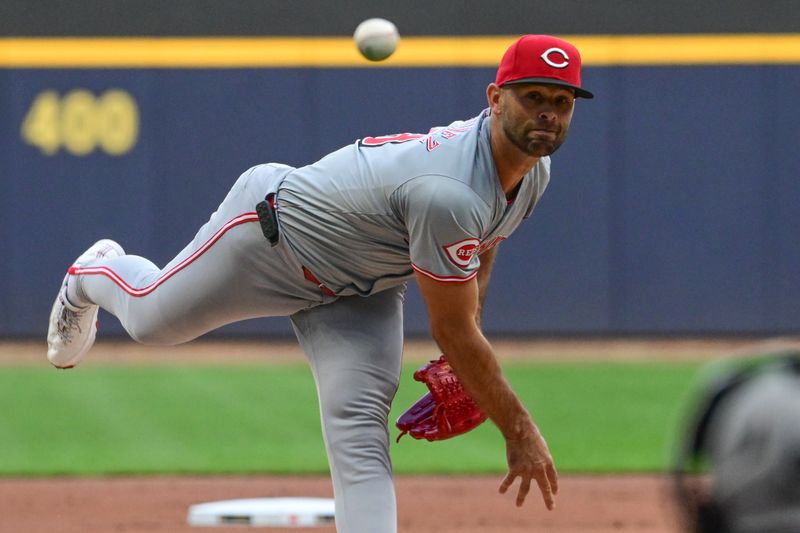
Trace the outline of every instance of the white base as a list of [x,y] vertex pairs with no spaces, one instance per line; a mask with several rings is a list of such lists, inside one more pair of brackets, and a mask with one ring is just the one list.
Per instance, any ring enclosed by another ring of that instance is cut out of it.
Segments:
[[190,506],[188,513],[188,524],[192,526],[227,526],[238,525],[262,527],[309,527],[330,525],[334,523],[334,500],[326,498],[261,498],[259,499],[237,499],[203,503]]

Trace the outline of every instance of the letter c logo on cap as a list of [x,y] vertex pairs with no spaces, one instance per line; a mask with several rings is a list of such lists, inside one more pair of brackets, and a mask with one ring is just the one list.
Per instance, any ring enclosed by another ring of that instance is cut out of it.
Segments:
[[[554,47],[545,51],[540,57],[551,67],[561,69],[566,68],[569,64],[569,58],[566,52],[559,48]],[[555,62],[549,57],[553,54],[559,54],[563,59],[561,62]]]

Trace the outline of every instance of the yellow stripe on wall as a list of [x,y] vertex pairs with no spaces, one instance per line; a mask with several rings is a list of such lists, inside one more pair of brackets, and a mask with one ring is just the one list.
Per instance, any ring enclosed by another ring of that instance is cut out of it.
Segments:
[[[359,55],[351,39],[346,37],[248,38],[160,38],[156,37],[128,38],[0,38],[0,68],[234,68],[293,67],[439,67],[458,66],[495,67],[502,54],[516,36],[479,36],[449,37],[403,37],[396,53],[388,60],[373,64]],[[698,65],[713,64],[800,64],[800,34],[747,34],[699,35],[640,35],[564,36],[581,50],[585,66]]]

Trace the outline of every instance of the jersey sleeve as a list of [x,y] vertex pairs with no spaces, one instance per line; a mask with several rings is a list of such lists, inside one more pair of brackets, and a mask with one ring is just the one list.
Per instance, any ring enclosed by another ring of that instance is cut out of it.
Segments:
[[464,183],[448,177],[434,175],[418,177],[408,181],[395,191],[398,209],[407,226],[411,264],[414,270],[435,280],[445,282],[463,282],[472,279],[477,273],[479,266],[478,250],[488,207],[482,199]]

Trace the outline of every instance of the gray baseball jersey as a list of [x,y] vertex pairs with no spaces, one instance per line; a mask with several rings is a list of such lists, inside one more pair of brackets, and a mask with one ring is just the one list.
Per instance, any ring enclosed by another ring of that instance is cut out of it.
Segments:
[[486,110],[475,118],[432,129],[428,134],[403,134],[363,138],[311,164],[288,173],[277,191],[278,217],[282,234],[301,262],[338,295],[367,295],[401,283],[416,271],[440,281],[457,282],[469,280],[477,274],[479,255],[510,235],[523,219],[529,216],[548,184],[550,160],[546,156],[524,177],[514,201],[509,203],[499,183],[490,148],[490,113]]

